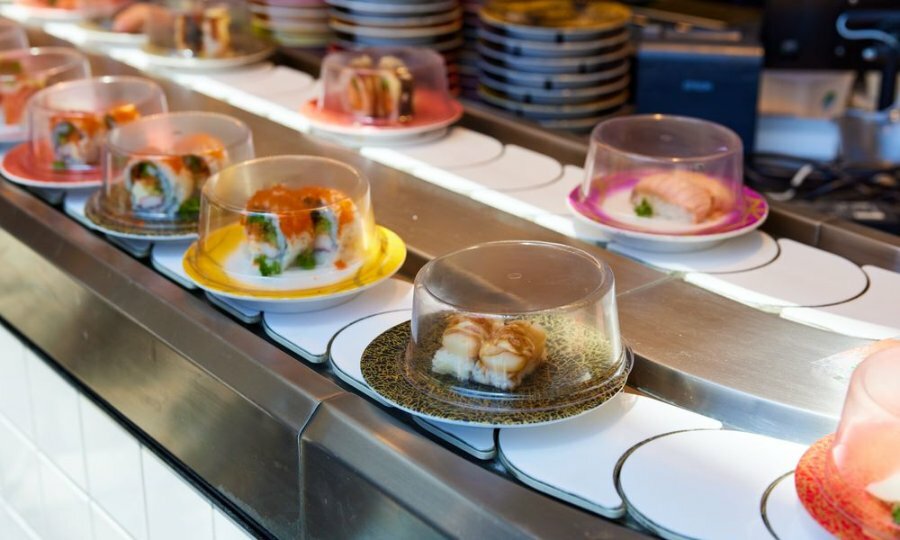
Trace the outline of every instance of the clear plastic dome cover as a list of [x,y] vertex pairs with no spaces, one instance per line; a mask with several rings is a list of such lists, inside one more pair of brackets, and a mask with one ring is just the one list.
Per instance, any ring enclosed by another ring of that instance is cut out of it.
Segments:
[[166,99],[160,87],[150,80],[134,77],[99,77],[58,84],[40,91],[30,100],[28,109],[31,158],[39,168],[58,172],[87,171],[100,168],[102,151],[108,131],[143,117],[167,111]]
[[97,210],[109,227],[118,226],[123,232],[140,231],[150,234],[196,234],[202,187],[211,176],[232,164],[251,159],[254,154],[252,136],[248,127],[238,120],[222,114],[202,112],[178,112],[153,115],[116,128],[109,132],[103,160],[104,174],[102,192],[97,201]]
[[900,537],[900,341],[895,341],[868,357],[854,371],[836,435],[825,465],[824,494],[843,514],[860,527],[869,538],[895,539]]
[[0,19],[0,52],[19,49],[23,49],[28,47],[28,42],[27,35],[24,28],[20,25],[8,19]]
[[260,40],[251,34],[250,17],[246,3],[236,0],[169,0],[159,4],[163,9],[155,10],[147,22],[145,31],[148,37],[148,50],[156,54],[189,58],[227,58],[238,54],[252,45],[257,48]]
[[729,227],[743,219],[744,199],[743,174],[743,148],[740,138],[726,127],[699,119],[661,115],[639,115],[614,118],[600,123],[592,133],[586,167],[586,176],[578,195],[577,207],[580,212],[599,221],[627,230],[666,234],[697,234]]
[[567,246],[540,242],[512,241],[483,244],[435,259],[423,267],[416,277],[410,343],[403,360],[407,378],[421,391],[438,398],[461,403],[474,403],[486,410],[542,410],[567,407],[608,392],[611,380],[623,373],[626,357],[619,330],[613,274],[607,265],[581,250]]
[[334,124],[358,124],[380,126],[404,126],[412,123],[421,124],[442,120],[455,114],[455,103],[448,91],[447,72],[443,57],[436,52],[426,49],[373,47],[351,52],[339,52],[328,54],[322,64],[320,93],[316,113],[319,119]]
[[0,114],[0,129],[18,128],[24,123],[27,104],[30,98],[41,89],[60,82],[88,77],[91,69],[86,58],[73,49],[56,47],[47,47],[15,50],[0,52],[0,100],[2,107]]
[[199,237],[190,265],[218,290],[225,290],[252,295],[259,290],[294,291],[320,288],[352,279],[381,247],[376,235],[368,181],[359,171],[338,161],[314,156],[276,156],[253,160],[225,169],[211,179],[203,189]]

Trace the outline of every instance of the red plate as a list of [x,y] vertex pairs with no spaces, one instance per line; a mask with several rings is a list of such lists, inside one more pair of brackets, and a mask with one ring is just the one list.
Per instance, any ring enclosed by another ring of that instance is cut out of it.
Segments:
[[26,142],[18,145],[8,152],[0,163],[0,171],[9,181],[23,185],[33,187],[56,189],[76,189],[101,186],[102,181],[102,174],[99,168],[91,171],[75,172],[58,172],[35,167],[36,162],[30,150],[30,143]]
[[[891,520],[890,509],[884,504],[826,473],[829,452],[832,446],[834,435],[829,435],[812,445],[802,457],[795,472],[795,483],[798,496],[802,504],[813,518],[828,531],[843,540],[865,540],[871,538],[895,538],[896,528],[890,525]],[[859,511],[870,518],[867,528],[870,534],[866,534],[861,527],[863,515],[854,516]]]

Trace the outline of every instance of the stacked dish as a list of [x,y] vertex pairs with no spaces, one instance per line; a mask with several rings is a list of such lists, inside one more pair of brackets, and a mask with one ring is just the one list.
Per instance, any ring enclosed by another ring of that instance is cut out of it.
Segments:
[[319,91],[319,96],[302,105],[299,111],[310,123],[313,130],[320,135],[338,139],[348,145],[383,144],[418,141],[439,136],[462,115],[462,108],[449,93],[444,61],[438,53],[427,49],[397,48],[378,48],[374,47],[351,52],[337,52],[329,54],[322,63]]
[[628,98],[631,47],[629,28],[631,11],[621,4],[602,1],[548,0],[526,1],[495,0],[486,4],[480,14],[482,26],[479,33],[478,52],[480,56],[479,68],[482,74],[477,94],[487,103],[537,123],[549,129],[587,132],[599,121],[620,110]]
[[478,55],[477,46],[480,23],[479,13],[484,3],[484,0],[462,0],[463,18],[463,28],[462,32],[464,44],[460,52],[459,62],[460,84],[461,92],[468,97],[476,97],[479,83]]
[[324,0],[250,0],[248,4],[251,15],[251,23],[255,33],[287,47],[325,50],[332,37],[329,25],[328,7]]
[[103,187],[90,198],[84,212],[95,228],[109,235],[129,239],[161,241],[179,240],[196,237],[200,207],[200,193],[209,177],[232,164],[253,158],[252,134],[245,124],[226,115],[202,112],[179,112],[152,115],[116,128],[108,134],[103,160]]
[[458,94],[459,84],[458,63],[463,42],[462,32],[463,14],[458,0],[426,0],[418,2],[395,0],[388,2],[372,0],[326,0],[331,7],[331,27],[335,36],[333,47],[337,50],[350,50],[366,47],[425,47],[443,54],[446,63],[450,91]]
[[601,236],[640,249],[655,251],[688,251],[704,249],[730,238],[745,234],[761,226],[768,214],[768,205],[763,196],[743,185],[743,148],[740,138],[726,127],[699,119],[660,115],[640,115],[608,119],[598,124],[592,133],[584,183],[569,194],[568,203],[576,218]]
[[204,69],[221,69],[239,66],[263,60],[273,52],[273,48],[268,42],[253,35],[248,22],[250,17],[247,4],[237,0],[200,0],[186,4],[175,0],[169,0],[146,23],[147,44],[144,48],[151,63],[163,67],[197,70]]
[[28,109],[29,140],[13,148],[3,157],[2,172],[11,181],[28,186],[55,189],[73,189],[99,186],[102,178],[102,152],[109,132],[143,117],[167,111],[167,102],[161,89],[155,82],[135,77],[100,77],[60,83],[40,91],[31,98]]
[[291,312],[321,309],[343,302],[392,276],[405,261],[406,246],[396,234],[375,224],[368,181],[359,171],[338,161],[312,156],[278,156],[250,161],[230,167],[213,176],[203,188],[200,204],[199,238],[183,256],[184,271],[200,287],[211,293],[234,300],[250,308],[275,312]]

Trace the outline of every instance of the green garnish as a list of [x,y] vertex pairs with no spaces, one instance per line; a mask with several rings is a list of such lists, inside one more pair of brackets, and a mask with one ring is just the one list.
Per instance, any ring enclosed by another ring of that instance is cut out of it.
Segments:
[[52,168],[53,170],[58,171],[66,170],[66,166],[64,162],[62,161],[57,160],[52,162]]
[[277,232],[273,223],[264,215],[258,214],[247,216],[247,224],[259,227],[262,231],[262,235],[266,243],[277,244]]
[[184,201],[178,209],[176,213],[178,217],[188,219],[195,217],[199,214],[200,206],[200,198],[195,196]]
[[894,523],[900,525],[900,503],[896,503],[898,504],[894,504],[892,511],[892,515]]
[[316,265],[314,250],[312,249],[308,249],[300,253],[296,259],[295,264],[299,267],[307,270],[314,269]]
[[207,173],[209,172],[205,161],[200,157],[196,155],[183,155],[182,160],[186,167],[195,175]]
[[277,261],[270,261],[265,255],[259,255],[254,260],[254,264],[258,266],[261,276],[268,277],[283,273],[282,272],[281,264]]
[[330,235],[333,228],[333,223],[329,218],[329,216],[317,211],[312,211],[311,218],[314,224],[314,231],[316,235]]
[[640,217],[653,217],[653,209],[649,202],[648,202],[646,198],[642,198],[640,203],[634,209],[636,214]]

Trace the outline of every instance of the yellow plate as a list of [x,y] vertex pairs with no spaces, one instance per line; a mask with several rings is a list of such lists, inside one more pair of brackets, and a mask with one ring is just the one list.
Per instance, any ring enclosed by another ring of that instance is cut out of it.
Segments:
[[261,289],[231,276],[223,270],[219,261],[227,260],[245,241],[244,230],[238,223],[213,232],[207,240],[208,244],[214,246],[210,252],[199,253],[197,241],[189,247],[183,258],[183,267],[188,276],[201,288],[217,295],[240,300],[258,300],[276,302],[313,302],[357,294],[392,276],[400,269],[406,258],[406,246],[402,239],[395,233],[381,226],[376,227],[376,239],[359,270],[351,277],[339,282],[315,288],[278,290],[274,289]]

